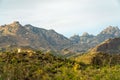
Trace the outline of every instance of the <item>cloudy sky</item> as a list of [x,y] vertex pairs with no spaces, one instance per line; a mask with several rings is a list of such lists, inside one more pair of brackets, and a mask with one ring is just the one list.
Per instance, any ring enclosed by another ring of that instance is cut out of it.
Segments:
[[118,26],[120,29],[120,0],[0,0],[0,25],[6,24],[10,23],[14,21],[18,21],[22,24],[24,25],[27,24],[31,24],[35,26],[41,27],[47,29],[53,29],[58,32],[68,37],[74,34],[79,34],[80,36],[83,32],[87,32],[91,34],[96,34],[100,32],[103,29],[111,25],[114,26]]

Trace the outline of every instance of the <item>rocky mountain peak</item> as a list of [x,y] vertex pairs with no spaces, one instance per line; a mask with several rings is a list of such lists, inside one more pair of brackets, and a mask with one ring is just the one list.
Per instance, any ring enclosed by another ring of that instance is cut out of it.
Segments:
[[13,24],[20,24],[19,21],[14,21]]
[[120,34],[120,29],[117,27],[110,26],[108,27],[101,32],[100,34],[116,34],[114,33],[118,34],[116,33]]
[[22,26],[18,21],[14,21],[14,22],[8,25],[15,27],[17,26],[18,27]]
[[0,29],[0,35],[16,35],[16,34],[20,28],[21,29],[23,27],[18,21],[14,21],[13,23],[1,26]]
[[86,32],[85,32],[81,35],[84,37],[86,37],[90,35]]

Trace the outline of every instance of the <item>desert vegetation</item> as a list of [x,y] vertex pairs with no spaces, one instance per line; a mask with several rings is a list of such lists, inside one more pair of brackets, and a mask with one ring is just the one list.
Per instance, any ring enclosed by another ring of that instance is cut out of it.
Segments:
[[[87,64],[83,62],[77,61],[74,59],[68,59],[57,56],[52,55],[51,52],[48,52],[44,53],[41,51],[32,51],[26,52],[28,51],[21,52],[19,53],[15,51],[16,52],[1,52],[0,55],[0,80],[120,80],[120,75],[119,77],[120,71],[120,64],[118,63],[111,65],[110,65],[106,63],[106,65],[101,65],[103,66],[99,65],[102,64],[102,61],[95,59],[99,59],[97,55],[97,58],[93,58],[94,61],[90,64]],[[100,64],[96,64],[100,62]],[[96,61],[98,62],[95,62]]]

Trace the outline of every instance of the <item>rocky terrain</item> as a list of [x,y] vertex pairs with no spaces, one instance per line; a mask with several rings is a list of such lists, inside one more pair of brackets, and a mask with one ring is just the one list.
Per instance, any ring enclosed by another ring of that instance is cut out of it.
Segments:
[[29,47],[33,49],[43,49],[50,50],[48,49],[55,50],[60,50],[64,48],[66,46],[71,44],[70,40],[62,35],[60,34],[59,34],[53,30],[47,30],[40,28],[38,28],[28,24],[29,25],[25,25],[23,26],[18,22],[16,21],[12,23],[7,25],[0,26],[0,47],[2,48],[6,47],[4,48],[8,47],[8,48],[13,46],[18,47]]

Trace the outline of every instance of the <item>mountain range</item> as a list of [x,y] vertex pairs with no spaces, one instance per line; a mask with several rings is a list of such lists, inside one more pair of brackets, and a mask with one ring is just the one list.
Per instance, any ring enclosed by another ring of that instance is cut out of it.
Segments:
[[67,51],[70,52],[85,52],[97,45],[106,40],[106,39],[120,37],[120,29],[117,27],[110,26],[105,29],[99,33],[99,34],[95,36],[96,35],[91,35],[86,32],[82,34],[84,35],[78,36],[80,35],[74,35],[69,38],[65,37],[64,35],[60,34],[53,30],[48,30],[41,28],[36,27],[29,24],[22,26],[18,21],[14,21],[14,22],[10,24],[2,25],[0,27],[0,46],[1,50],[4,50],[5,48],[16,47],[27,47],[32,49],[39,50],[37,49],[46,50],[63,51],[63,53]]
[[72,47],[71,45],[68,49],[72,51],[84,52],[90,49],[91,48],[92,48],[99,44],[107,39],[108,39],[112,38],[111,39],[115,38],[120,37],[120,29],[117,27],[110,26],[108,27],[95,36],[93,35],[88,34],[87,32],[83,33],[83,35],[82,36],[76,35],[73,36],[69,39],[74,43]]

